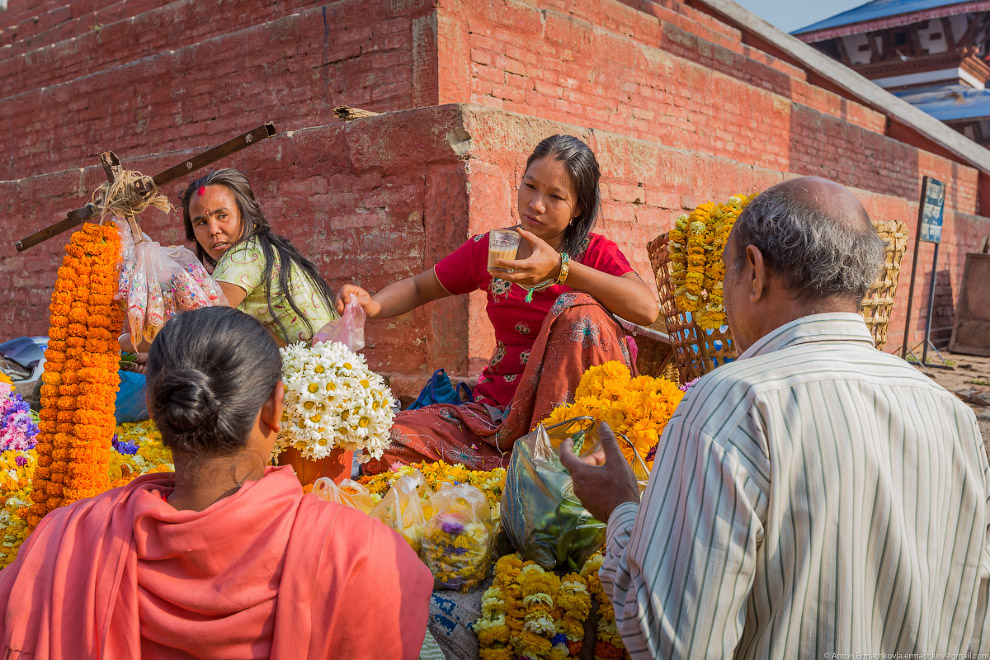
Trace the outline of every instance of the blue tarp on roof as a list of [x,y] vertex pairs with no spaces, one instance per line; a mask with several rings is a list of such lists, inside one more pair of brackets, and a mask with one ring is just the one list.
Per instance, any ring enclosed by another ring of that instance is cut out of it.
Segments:
[[843,26],[856,23],[927,10],[955,4],[960,4],[965,0],[875,0],[792,32],[792,34],[798,34]]
[[990,90],[981,90],[962,85],[954,85],[937,90],[927,91],[912,91],[896,95],[917,108],[942,121],[951,121],[967,119],[990,118]]

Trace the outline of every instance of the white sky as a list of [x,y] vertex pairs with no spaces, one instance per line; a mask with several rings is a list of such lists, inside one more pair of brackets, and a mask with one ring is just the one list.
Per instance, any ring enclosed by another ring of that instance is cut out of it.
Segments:
[[866,4],[869,0],[819,0],[815,2],[807,0],[735,0],[741,5],[786,32],[790,32],[855,7]]

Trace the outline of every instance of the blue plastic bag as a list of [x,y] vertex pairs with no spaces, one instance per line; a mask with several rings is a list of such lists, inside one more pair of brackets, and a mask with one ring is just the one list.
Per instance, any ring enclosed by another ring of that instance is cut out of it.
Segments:
[[[444,369],[438,369],[431,377],[415,401],[406,410],[412,410],[439,403],[458,405],[469,402],[471,398],[471,388],[462,382],[456,391]],[[461,400],[458,390],[465,391],[468,400]]]
[[117,424],[140,421],[150,419],[146,404],[146,378],[144,374],[131,371],[119,370],[120,386],[115,403],[115,416]]

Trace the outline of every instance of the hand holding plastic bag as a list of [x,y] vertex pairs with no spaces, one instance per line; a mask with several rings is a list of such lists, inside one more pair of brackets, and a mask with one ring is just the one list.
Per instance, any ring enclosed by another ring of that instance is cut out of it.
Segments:
[[394,482],[380,502],[369,512],[370,516],[377,519],[400,534],[418,554],[419,553],[427,519],[431,517],[432,511],[428,504],[429,500],[433,493],[424,476],[417,470],[411,474],[402,476]]
[[370,492],[364,485],[349,479],[343,480],[339,485],[324,476],[314,482],[312,493],[326,501],[339,503],[367,514],[374,508],[375,504]]
[[489,507],[485,495],[476,487],[465,484],[445,484],[430,498],[434,514],[427,522],[421,548],[421,557],[433,573],[437,586],[464,591],[468,591],[482,582],[486,577],[490,563],[494,538]]
[[[557,568],[576,572],[605,541],[606,525],[592,517],[573,493],[573,483],[569,473],[562,465],[555,449],[567,437],[574,439],[574,452],[583,457],[599,450],[598,425],[592,418],[579,417],[545,428],[541,426],[514,443],[501,503],[502,526],[516,550],[526,559],[535,561],[546,570]],[[639,481],[645,482],[648,477],[646,466],[637,454],[638,463],[632,467]]]
[[315,333],[313,340],[313,344],[331,341],[341,342],[351,350],[357,352],[365,348],[364,329],[366,318],[366,313],[357,300],[357,296],[352,296],[346,306],[342,315],[339,319],[332,320]]

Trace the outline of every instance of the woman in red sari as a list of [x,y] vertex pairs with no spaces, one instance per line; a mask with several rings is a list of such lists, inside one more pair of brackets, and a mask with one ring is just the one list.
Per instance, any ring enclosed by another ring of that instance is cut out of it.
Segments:
[[424,638],[433,579],[428,569],[399,535],[360,512],[304,494],[290,467],[267,467],[281,419],[283,396],[280,356],[274,339],[259,321],[228,307],[211,307],[177,315],[165,325],[151,346],[148,364],[148,401],[151,415],[173,455],[176,473],[144,475],[124,486],[52,511],[25,542],[14,562],[0,573],[0,657],[10,660],[100,658],[104,660],[147,660],[271,658],[276,660],[417,658]]
[[615,359],[632,366],[622,330],[613,314],[642,325],[654,322],[659,312],[655,297],[613,241],[592,232],[600,209],[599,166],[591,148],[573,136],[555,135],[542,141],[530,156],[518,190],[519,233],[522,239],[516,260],[496,262],[511,271],[494,273],[487,271],[488,234],[474,236],[428,271],[392,284],[372,296],[362,288],[346,284],[338,294],[338,310],[355,295],[370,318],[392,318],[437,299],[481,289],[488,292],[487,310],[497,341],[495,353],[475,386],[475,402],[460,406],[438,404],[398,414],[392,431],[392,445],[381,459],[364,465],[366,472],[381,472],[396,462],[436,461],[459,462],[476,469],[489,469],[506,464],[513,443],[548,415],[557,406],[570,400],[586,368]]

